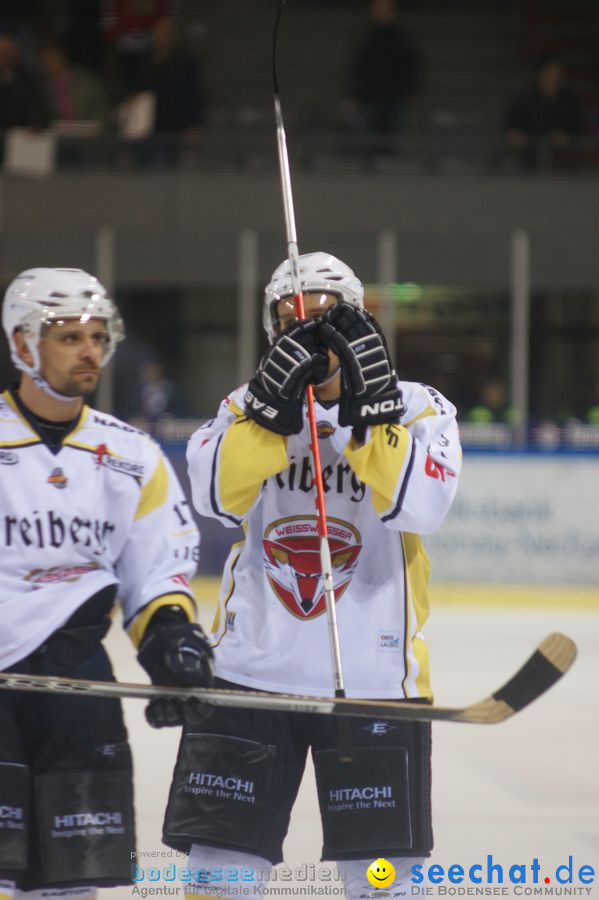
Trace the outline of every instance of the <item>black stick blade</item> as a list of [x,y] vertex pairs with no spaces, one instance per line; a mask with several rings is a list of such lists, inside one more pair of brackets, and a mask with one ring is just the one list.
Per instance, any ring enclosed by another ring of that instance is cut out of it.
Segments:
[[490,697],[459,712],[455,719],[459,721],[476,722],[492,724],[500,722],[518,712],[535,700],[556,683],[568,670],[576,659],[577,647],[571,639],[561,633],[553,633],[546,637],[528,660],[510,680]]

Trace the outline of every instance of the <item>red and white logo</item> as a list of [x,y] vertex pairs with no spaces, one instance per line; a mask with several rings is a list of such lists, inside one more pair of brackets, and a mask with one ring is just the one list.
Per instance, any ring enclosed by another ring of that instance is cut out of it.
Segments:
[[95,449],[94,454],[95,462],[98,467],[104,467],[120,473],[131,476],[141,483],[144,472],[144,466],[138,462],[114,456],[110,451],[105,443],[101,443]]
[[436,461],[429,455],[427,455],[425,466],[425,471],[426,475],[434,479],[439,479],[444,483],[448,477],[455,477],[455,474],[445,467]]
[[78,580],[81,576],[86,574],[99,568],[98,562],[91,562],[78,565],[66,566],[57,566],[47,570],[39,569],[35,569],[28,573],[24,580],[31,582],[35,590],[46,584],[51,584],[63,582],[73,582]]
[[190,590],[190,584],[188,578],[183,574],[178,574],[170,578],[174,583],[179,584],[186,588]]
[[[325,612],[324,580],[321,567],[316,515],[288,517],[278,520],[267,527],[263,540],[265,567],[271,587],[276,596],[293,615],[300,619],[313,619]],[[355,570],[362,547],[360,534],[354,526],[340,519],[329,518],[327,522],[328,538],[332,563],[335,598],[337,603],[348,586]]]

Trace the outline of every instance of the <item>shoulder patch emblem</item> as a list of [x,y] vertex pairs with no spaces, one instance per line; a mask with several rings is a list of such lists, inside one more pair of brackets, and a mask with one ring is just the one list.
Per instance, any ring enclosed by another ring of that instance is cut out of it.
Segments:
[[95,462],[98,467],[105,467],[122,474],[128,475],[139,481],[143,478],[144,466],[140,463],[120,457],[113,456],[105,443],[96,446],[95,455]]

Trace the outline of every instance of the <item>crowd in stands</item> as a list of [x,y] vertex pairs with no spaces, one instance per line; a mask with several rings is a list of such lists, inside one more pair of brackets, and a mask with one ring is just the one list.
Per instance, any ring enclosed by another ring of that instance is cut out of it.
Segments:
[[[38,132],[50,128],[63,137],[111,135],[147,143],[136,150],[135,163],[168,167],[176,164],[181,146],[199,146],[209,122],[201,54],[184,39],[178,16],[179,3],[172,0],[64,0],[59,5],[39,0],[7,0],[0,6],[0,133],[19,127]],[[399,0],[371,0],[364,12],[364,27],[354,49],[347,60],[345,74],[339,72],[340,100],[332,121],[341,136],[376,155],[401,153],[401,137],[407,126],[406,112],[416,96],[426,90],[424,56],[404,25]],[[537,59],[534,76],[503,113],[503,156],[508,166],[524,172],[539,168],[564,169],[577,164],[572,148],[579,135],[591,134],[562,60],[552,52]],[[63,147],[62,162],[78,163],[76,148]]]
[[62,18],[43,22],[38,3],[8,4],[8,9],[0,10],[0,132],[22,127],[37,133],[51,127],[63,136],[99,135],[109,132],[141,138],[164,134],[178,134],[190,141],[197,140],[205,123],[205,107],[201,61],[184,44],[170,3],[165,0],[147,0],[143,4],[132,0],[72,0],[65,5]]

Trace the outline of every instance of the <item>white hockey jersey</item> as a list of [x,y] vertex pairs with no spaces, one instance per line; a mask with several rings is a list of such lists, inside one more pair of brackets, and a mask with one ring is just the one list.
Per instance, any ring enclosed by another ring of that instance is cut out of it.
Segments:
[[[440,527],[456,492],[461,456],[454,406],[430,386],[403,382],[401,386],[404,406],[400,425],[380,425],[369,428],[364,445],[356,445],[350,429],[338,426],[338,405],[315,405],[324,487],[343,672],[348,698],[431,698],[427,650],[422,630],[428,615],[429,560],[419,537]],[[244,525],[245,541],[233,547],[226,563],[213,635],[217,674],[222,678],[258,689],[316,694],[332,694],[333,678],[318,541],[307,421],[301,433],[287,438],[273,433],[245,417],[242,386],[223,402],[216,418],[199,429],[189,441],[188,459],[194,505],[202,515],[215,517],[227,526]]]
[[142,432],[113,417],[84,406],[76,425],[65,437],[58,452],[53,452],[21,412],[9,390],[0,395],[0,669],[6,668],[34,651],[91,596],[108,585],[116,584],[126,626],[134,643],[138,642],[151,615],[161,605],[177,603],[194,620],[194,602],[188,579],[196,570],[199,537],[179,483],[157,444]]

